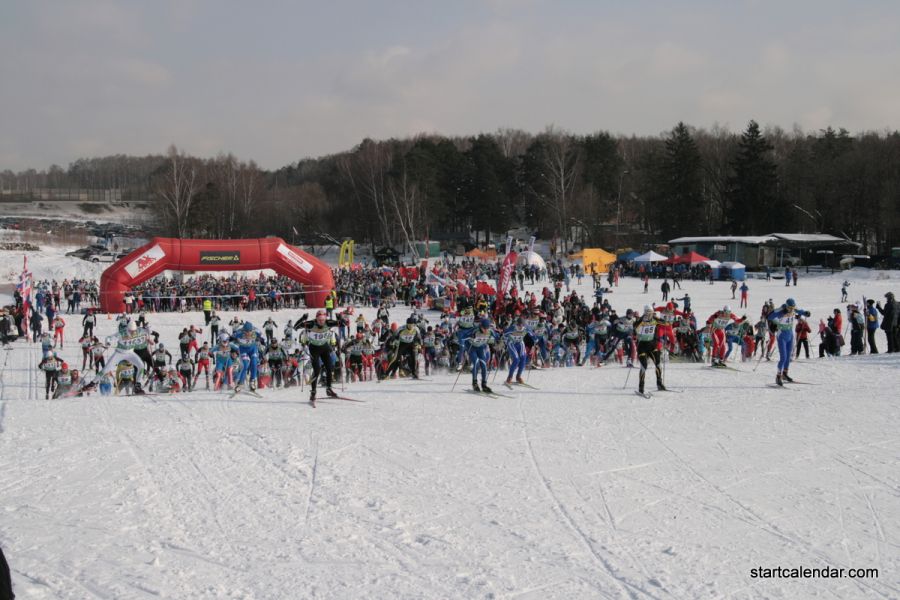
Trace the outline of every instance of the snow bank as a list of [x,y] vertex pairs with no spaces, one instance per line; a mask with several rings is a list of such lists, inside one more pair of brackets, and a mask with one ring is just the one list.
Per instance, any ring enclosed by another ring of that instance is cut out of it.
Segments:
[[[892,389],[900,374],[896,355],[799,361],[790,373],[809,384],[773,390],[774,363],[733,364],[740,372],[674,362],[666,366],[666,383],[684,393],[655,394],[648,401],[633,394],[638,374],[616,365],[530,372],[528,382],[540,389],[494,387],[506,396],[495,400],[466,393],[468,375],[438,374],[428,380],[351,384],[344,393],[365,403],[325,399],[313,410],[297,390],[262,391],[263,399],[202,391],[168,397],[95,397],[43,401],[43,381],[35,371],[40,351],[19,341],[10,352],[0,351],[0,541],[11,565],[17,594],[24,598],[510,598],[717,598],[900,597],[900,477],[898,471],[900,412]],[[782,282],[750,281],[751,316],[768,296],[780,303],[789,293],[817,319],[839,305],[841,278],[803,278],[788,290]],[[756,566],[878,568],[881,576],[867,579],[753,579],[749,572]],[[728,284],[685,283],[676,297],[688,290],[700,317],[732,301]],[[624,279],[609,298],[620,309],[660,300],[658,293],[644,295],[638,279]],[[203,325],[200,314],[150,315],[168,345],[189,322]],[[66,259],[48,251],[28,261],[39,274],[63,273]],[[881,297],[896,281],[855,279],[851,294]],[[79,367],[80,350],[67,343],[63,357]],[[112,332],[114,322],[101,319],[99,336]],[[273,314],[280,326],[298,311]],[[398,307],[390,318],[402,322],[408,312]],[[251,320],[260,325],[269,313],[256,313]]]

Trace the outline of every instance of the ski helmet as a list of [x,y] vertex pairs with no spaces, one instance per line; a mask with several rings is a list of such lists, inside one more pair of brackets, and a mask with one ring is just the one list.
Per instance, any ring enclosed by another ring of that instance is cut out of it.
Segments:
[[645,305],[644,308],[644,314],[652,314],[653,310],[653,308],[649,305]]
[[416,320],[414,317],[411,316],[407,318],[406,323],[408,325],[415,325],[417,321]]
[[327,314],[325,310],[318,310],[316,314],[316,318],[321,317],[319,316],[326,317],[327,317]]
[[788,298],[786,301],[786,306],[791,307],[795,307],[796,305],[796,301],[792,298]]
[[732,312],[729,305],[725,305],[723,308],[723,312],[728,313]]
[[65,362],[63,362],[61,366],[61,368],[63,371],[68,370],[68,364]]
[[250,332],[253,330],[253,326],[251,322],[248,321],[244,323],[242,328],[244,332]]
[[486,318],[482,318],[480,322],[480,326],[483,328],[489,328],[491,327],[491,323],[490,319]]
[[223,332],[219,334],[218,339],[218,340],[220,344],[224,344],[228,342],[230,338],[228,334]]
[[129,321],[127,326],[127,330],[131,332],[133,332],[137,330],[137,326],[135,322],[131,321]]

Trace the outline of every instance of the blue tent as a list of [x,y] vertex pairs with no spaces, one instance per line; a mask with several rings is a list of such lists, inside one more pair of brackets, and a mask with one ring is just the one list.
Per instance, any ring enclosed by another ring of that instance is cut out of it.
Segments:
[[722,262],[721,277],[724,279],[732,279],[742,281],[746,279],[746,269],[745,265],[739,262]]
[[635,251],[630,251],[625,253],[617,255],[617,260],[627,262],[632,261],[640,255],[640,253]]

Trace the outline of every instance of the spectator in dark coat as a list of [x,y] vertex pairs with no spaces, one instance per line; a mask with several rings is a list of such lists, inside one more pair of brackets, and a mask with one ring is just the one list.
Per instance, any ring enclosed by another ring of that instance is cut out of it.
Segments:
[[11,576],[10,570],[1,547],[0,549],[0,600],[14,600],[15,595],[12,589]]
[[887,352],[892,353],[898,351],[898,330],[898,308],[897,303],[892,292],[885,293],[886,302],[883,308],[880,303],[876,304],[876,308],[882,314],[882,320],[881,329],[886,333],[888,347]]

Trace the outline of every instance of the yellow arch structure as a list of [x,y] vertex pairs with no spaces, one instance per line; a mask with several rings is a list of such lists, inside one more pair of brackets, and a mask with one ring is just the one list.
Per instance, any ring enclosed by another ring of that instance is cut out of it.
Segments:
[[344,267],[350,268],[353,262],[353,255],[355,244],[354,240],[346,240],[341,244],[339,256],[339,267],[343,268]]

